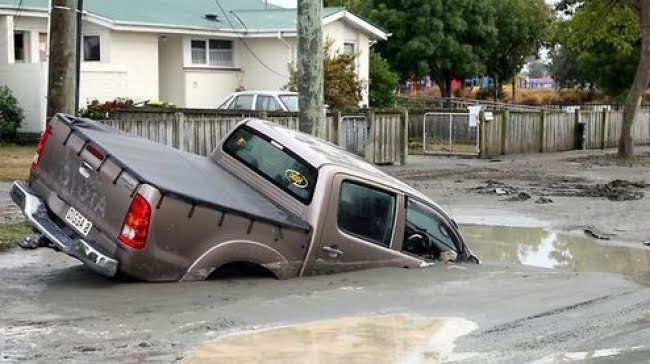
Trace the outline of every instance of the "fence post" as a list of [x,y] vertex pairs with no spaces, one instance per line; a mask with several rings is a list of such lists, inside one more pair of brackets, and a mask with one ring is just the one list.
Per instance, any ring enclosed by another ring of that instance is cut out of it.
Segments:
[[502,123],[500,141],[500,147],[501,155],[505,155],[507,154],[508,144],[508,136],[509,114],[509,110],[506,109],[503,113],[502,116]]
[[540,153],[545,153],[546,151],[546,128],[547,116],[547,112],[546,110],[542,110],[541,115],[540,130],[539,137],[540,149]]
[[479,113],[479,158],[484,159],[488,157],[488,152],[486,144],[487,133],[486,129],[487,125],[485,118],[485,111],[481,110]]
[[339,133],[340,131],[340,126],[341,118],[342,116],[340,111],[336,110],[331,113],[332,117],[332,121],[331,138],[330,142],[331,142],[337,145],[340,145],[341,138]]
[[406,161],[408,156],[408,152],[409,146],[408,142],[409,130],[409,116],[408,109],[404,109],[401,116],[400,121],[400,128],[401,132],[400,139],[400,165],[406,165]]
[[607,110],[603,110],[602,121],[602,126],[601,145],[601,149],[604,150],[607,148],[607,144],[609,131],[610,116],[610,112]]
[[368,136],[366,144],[365,153],[365,159],[371,163],[375,163],[376,159],[375,157],[376,149],[376,136],[375,113],[373,109],[367,111],[368,129]]
[[174,132],[173,147],[182,150],[186,150],[184,149],[185,129],[185,118],[184,113],[180,112],[176,112],[173,119],[174,125]]

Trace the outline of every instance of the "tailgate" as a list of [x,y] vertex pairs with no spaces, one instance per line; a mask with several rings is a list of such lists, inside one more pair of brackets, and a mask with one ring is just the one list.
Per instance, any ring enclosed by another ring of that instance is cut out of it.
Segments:
[[[131,176],[114,160],[92,140],[75,131],[74,127],[56,116],[51,121],[52,132],[40,156],[37,167],[33,170],[30,181],[33,187],[46,201],[51,211],[65,222],[71,207],[92,223],[93,227],[89,235],[91,238],[100,232],[112,241],[117,241],[125,217],[138,184],[137,180]],[[85,235],[77,229],[78,234]],[[116,133],[115,138],[121,137]],[[72,227],[70,222],[65,223]]]

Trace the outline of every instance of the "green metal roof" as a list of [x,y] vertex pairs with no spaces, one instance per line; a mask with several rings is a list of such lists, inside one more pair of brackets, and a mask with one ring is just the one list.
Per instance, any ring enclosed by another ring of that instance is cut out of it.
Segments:
[[[200,29],[249,31],[260,30],[296,30],[296,10],[279,7],[261,0],[214,0],[84,0],[84,7],[87,12],[117,23],[140,25],[155,25],[167,27],[200,28]],[[22,0],[21,9],[30,10],[47,10],[49,0]],[[21,0],[0,0],[0,8],[16,8]],[[345,9],[339,7],[324,8],[323,15],[325,17]],[[218,17],[217,21],[205,19],[205,14],[214,14]]]

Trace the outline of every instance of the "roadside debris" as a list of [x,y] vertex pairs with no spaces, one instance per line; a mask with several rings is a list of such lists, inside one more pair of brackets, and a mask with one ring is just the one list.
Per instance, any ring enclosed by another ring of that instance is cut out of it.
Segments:
[[526,201],[532,198],[531,194],[527,192],[521,191],[523,192],[519,192],[515,195],[505,199],[505,201],[515,202],[522,201]]
[[650,247],[650,240],[643,242],[643,245]]
[[585,235],[586,234],[596,239],[605,240],[610,240],[612,236],[616,235],[614,234],[606,233],[597,228],[596,228],[592,226],[588,226],[584,228]]
[[571,178],[564,178],[559,182],[555,182],[544,185],[536,182],[530,183],[528,188],[520,188],[506,184],[496,180],[490,180],[484,181],[482,185],[469,189],[469,192],[484,194],[492,194],[500,196],[510,196],[504,201],[524,201],[529,199],[534,195],[541,195],[541,197],[534,202],[541,204],[550,203],[554,202],[547,196],[568,197],[581,197],[606,198],[612,201],[630,201],[642,199],[645,195],[641,190],[650,187],[645,181],[639,181],[635,182],[631,181],[617,179],[606,183],[594,183],[590,184],[582,180],[575,180]]

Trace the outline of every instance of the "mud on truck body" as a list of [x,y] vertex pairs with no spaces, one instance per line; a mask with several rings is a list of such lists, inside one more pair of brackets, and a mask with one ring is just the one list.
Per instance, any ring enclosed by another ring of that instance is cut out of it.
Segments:
[[120,132],[92,121],[59,114],[52,119],[38,144],[28,182],[14,182],[10,194],[36,232],[41,235],[40,244],[67,253],[102,275],[112,277],[119,273],[147,281],[202,280],[228,263],[247,263],[263,267],[280,279],[388,266],[414,268],[427,266],[437,261],[477,261],[465,244],[454,221],[432,201],[411,187],[389,176],[370,164],[322,140],[259,119],[247,119],[238,124],[209,156],[203,157]]

